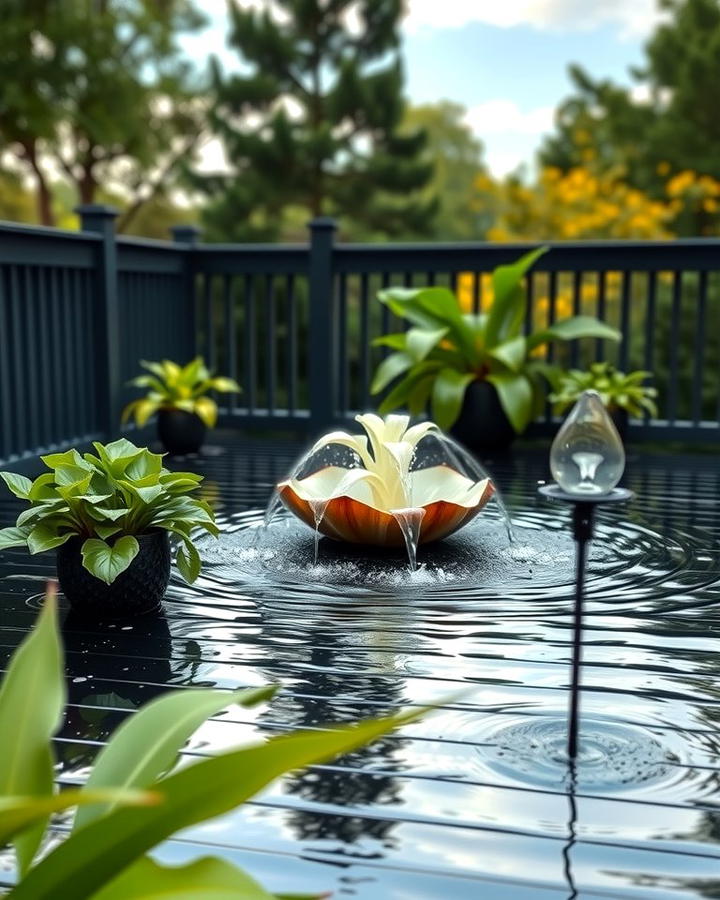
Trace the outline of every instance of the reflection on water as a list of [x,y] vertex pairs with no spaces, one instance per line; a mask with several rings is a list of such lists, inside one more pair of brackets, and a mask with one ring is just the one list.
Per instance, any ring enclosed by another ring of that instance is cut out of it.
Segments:
[[[517,543],[511,548],[491,510],[442,546],[424,548],[411,576],[401,555],[378,555],[321,542],[319,564],[313,565],[313,532],[282,518],[262,535],[260,510],[296,449],[289,448],[285,459],[267,451],[217,456],[204,463],[215,484],[225,533],[217,543],[202,541],[205,573],[194,587],[174,581],[162,616],[101,627],[67,620],[64,628],[71,707],[57,744],[65,779],[84,775],[99,746],[132,709],[168,688],[217,685],[226,689],[280,680],[283,688],[264,710],[231,709],[201,728],[186,748],[188,754],[214,753],[264,734],[354,719],[469,691],[398,734],[332,763],[288,776],[248,807],[189,834],[186,843],[167,845],[176,863],[218,844],[276,891],[323,891],[370,900],[415,897],[569,898],[575,885],[579,896],[656,898],[720,896],[720,613],[720,521],[716,508],[720,474],[713,462],[630,460],[628,485],[639,495],[632,507],[601,513],[590,568],[582,702],[587,746],[571,791],[559,747],[567,696],[573,551],[565,512],[536,498],[535,487],[546,475],[544,464],[519,454],[494,468],[516,525]],[[10,552],[0,562],[4,659],[34,619],[38,580],[48,562]]]

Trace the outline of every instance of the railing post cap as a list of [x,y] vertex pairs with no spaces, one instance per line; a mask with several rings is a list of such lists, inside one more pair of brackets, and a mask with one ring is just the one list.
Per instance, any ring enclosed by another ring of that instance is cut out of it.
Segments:
[[182,243],[195,243],[202,233],[202,228],[193,224],[180,224],[171,226],[170,231],[175,242]]
[[117,207],[103,204],[82,204],[74,207],[74,212],[81,217],[88,216],[115,218],[119,215],[120,211]]
[[337,223],[334,218],[326,216],[321,216],[313,219],[308,222],[308,227],[314,230],[335,230],[337,227]]

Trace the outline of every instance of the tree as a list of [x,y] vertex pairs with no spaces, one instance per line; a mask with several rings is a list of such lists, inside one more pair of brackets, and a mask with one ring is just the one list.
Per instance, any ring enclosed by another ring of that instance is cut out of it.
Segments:
[[399,133],[404,107],[402,95],[403,74],[398,52],[398,23],[402,10],[401,0],[279,0],[263,9],[247,8],[232,0],[229,5],[231,21],[230,43],[243,59],[243,71],[225,76],[216,62],[213,67],[215,101],[211,119],[233,168],[231,176],[219,175],[194,182],[218,197],[205,214],[206,232],[211,239],[273,239],[283,233],[284,221],[290,211],[302,209],[305,217],[332,214],[358,232],[392,235],[426,232],[430,226],[435,204],[416,195],[431,179],[431,166],[419,157],[425,142],[423,133]]
[[474,240],[483,238],[486,224],[481,213],[468,202],[473,193],[476,179],[486,171],[482,160],[483,146],[463,120],[465,110],[462,105],[445,100],[434,104],[427,104],[408,108],[403,119],[403,130],[412,133],[422,130],[427,136],[427,144],[422,158],[434,166],[433,178],[419,195],[430,204],[437,197],[438,209],[432,236],[440,240]]
[[[589,163],[603,171],[621,167],[628,182],[656,199],[684,197],[685,211],[678,221],[682,234],[715,234],[719,226],[716,202],[710,186],[720,178],[720,157],[715,150],[720,142],[720,119],[717,115],[717,86],[720,81],[720,3],[716,0],[660,0],[660,5],[670,18],[658,26],[646,45],[644,66],[630,71],[636,84],[633,89],[593,78],[576,65],[569,70],[577,93],[561,105],[557,117],[557,133],[546,141],[540,152],[541,163],[566,169]],[[694,179],[695,191],[684,190]],[[683,175],[680,182],[672,180]]]
[[120,188],[127,204],[120,225],[128,225],[141,206],[166,184],[179,163],[187,158],[199,138],[201,121],[189,63],[182,59],[176,40],[178,33],[199,27],[204,21],[190,0],[34,0],[6,0],[10,5],[0,30],[0,150],[9,150],[21,171],[33,179],[36,189],[39,220],[46,225],[54,222],[51,173],[56,172],[73,187],[80,203],[94,202],[99,186]]

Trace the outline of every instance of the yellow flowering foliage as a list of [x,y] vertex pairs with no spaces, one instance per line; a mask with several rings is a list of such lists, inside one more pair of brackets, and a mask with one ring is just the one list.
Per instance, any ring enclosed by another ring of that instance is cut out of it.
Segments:
[[474,203],[481,211],[493,213],[494,224],[487,232],[488,239],[494,241],[534,240],[636,239],[659,239],[672,237],[671,222],[676,213],[671,204],[654,200],[624,181],[619,172],[595,173],[589,167],[577,166],[565,172],[553,167],[543,169],[534,185],[526,185],[514,178],[488,185],[488,176],[476,188],[481,200]]

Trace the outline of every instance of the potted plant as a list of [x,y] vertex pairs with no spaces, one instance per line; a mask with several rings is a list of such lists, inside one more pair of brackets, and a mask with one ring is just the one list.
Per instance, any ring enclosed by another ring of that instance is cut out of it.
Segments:
[[18,516],[16,526],[0,530],[0,549],[24,546],[33,554],[56,549],[58,581],[71,607],[80,614],[107,617],[138,615],[157,608],[168,586],[170,571],[169,533],[180,538],[176,564],[183,578],[191,584],[197,577],[202,565],[191,535],[196,526],[218,536],[213,513],[205,501],[188,496],[199,487],[202,477],[188,472],[173,473],[162,467],[162,457],[123,439],[105,445],[94,443],[96,454],[71,451],[41,457],[50,471],[32,481],[18,474],[0,472],[10,491],[31,505]]
[[141,366],[150,373],[138,376],[129,383],[134,386],[149,389],[145,397],[133,401],[126,406],[122,415],[123,423],[133,415],[137,425],[142,428],[153,415],[157,413],[158,435],[165,449],[172,454],[185,454],[197,452],[203,443],[207,428],[213,428],[217,422],[218,408],[216,403],[207,392],[233,393],[241,390],[235,380],[225,377],[213,376],[206,367],[201,356],[196,358],[183,367],[169,360],[158,362],[141,361]]
[[627,374],[618,370],[608,362],[598,362],[591,365],[588,370],[550,371],[548,375],[553,391],[549,396],[555,415],[561,415],[576,402],[584,391],[590,389],[597,391],[604,405],[607,409],[620,435],[624,439],[627,434],[628,416],[641,417],[646,412],[657,418],[658,412],[655,400],[657,393],[656,388],[642,384],[650,376],[650,372],[639,370]]
[[373,344],[389,347],[394,351],[378,365],[370,390],[376,395],[395,383],[378,408],[382,414],[404,406],[414,415],[423,413],[429,404],[433,420],[472,450],[504,449],[523,431],[541,408],[544,396],[542,377],[547,365],[531,355],[545,343],[589,337],[619,340],[619,332],[590,315],[565,318],[529,335],[523,334],[527,299],[523,284],[524,275],[547,247],[531,251],[513,264],[500,266],[492,272],[493,301],[488,311],[479,315],[463,313],[455,295],[444,286],[415,289],[391,288],[380,292],[379,299],[396,315],[410,323],[408,331],[379,337]]

